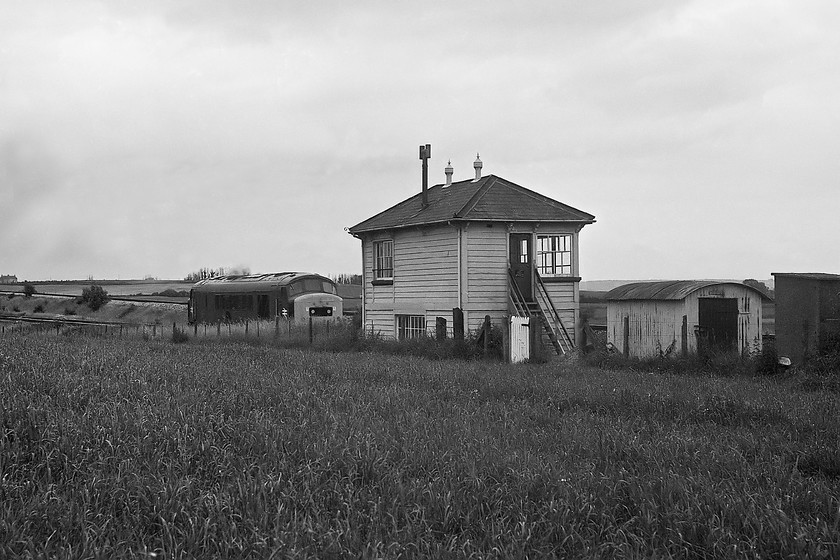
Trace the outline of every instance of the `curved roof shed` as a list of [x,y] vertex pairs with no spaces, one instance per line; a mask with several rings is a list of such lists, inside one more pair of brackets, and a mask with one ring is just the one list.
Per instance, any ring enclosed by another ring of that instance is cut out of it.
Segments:
[[707,280],[665,281],[637,282],[620,286],[607,293],[607,340],[627,356],[644,357],[692,353],[709,348],[724,351],[753,351],[761,348],[762,322],[762,301],[771,299],[755,287],[736,282]]

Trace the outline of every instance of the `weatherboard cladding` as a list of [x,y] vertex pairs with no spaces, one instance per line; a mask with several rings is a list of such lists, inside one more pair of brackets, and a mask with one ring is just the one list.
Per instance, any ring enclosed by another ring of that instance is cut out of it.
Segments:
[[436,185],[427,189],[428,207],[422,208],[420,193],[350,228],[350,233],[355,234],[379,230],[442,223],[453,220],[474,221],[509,221],[594,223],[594,216],[493,175],[489,175],[477,180],[454,182],[450,186]]
[[[614,301],[621,300],[682,300],[692,293],[707,287],[722,284],[730,284],[734,282],[724,282],[709,280],[685,280],[681,281],[661,281],[630,283],[615,288],[606,294],[605,299]],[[759,290],[739,283],[734,284],[742,285],[760,294],[763,299],[770,299]]]

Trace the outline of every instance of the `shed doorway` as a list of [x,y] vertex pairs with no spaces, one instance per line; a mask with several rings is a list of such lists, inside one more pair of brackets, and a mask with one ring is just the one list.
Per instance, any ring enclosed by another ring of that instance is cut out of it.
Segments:
[[699,343],[712,350],[726,351],[735,350],[738,337],[738,318],[739,314],[737,298],[698,298]]

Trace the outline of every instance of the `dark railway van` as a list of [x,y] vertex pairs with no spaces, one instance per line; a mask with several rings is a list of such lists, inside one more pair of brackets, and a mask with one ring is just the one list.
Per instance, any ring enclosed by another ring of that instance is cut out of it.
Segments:
[[304,320],[309,317],[343,317],[343,300],[337,293],[335,284],[332,280],[317,274],[301,272],[283,272],[269,274],[220,276],[199,281],[191,288],[188,310],[189,323],[214,323],[219,321],[272,320],[278,316]]

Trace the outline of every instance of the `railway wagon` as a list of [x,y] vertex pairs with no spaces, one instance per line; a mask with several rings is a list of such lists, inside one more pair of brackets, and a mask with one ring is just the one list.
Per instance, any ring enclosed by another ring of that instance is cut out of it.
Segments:
[[328,278],[314,273],[298,272],[281,272],[268,274],[220,276],[199,281],[191,288],[188,309],[188,319],[190,323],[214,323],[219,321],[234,322],[259,319],[269,320],[278,316],[296,319],[305,319],[311,317],[343,317],[343,299],[338,296],[335,283]]

